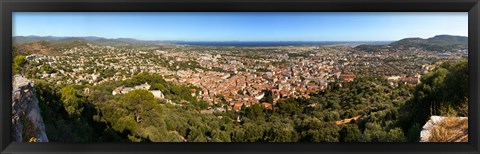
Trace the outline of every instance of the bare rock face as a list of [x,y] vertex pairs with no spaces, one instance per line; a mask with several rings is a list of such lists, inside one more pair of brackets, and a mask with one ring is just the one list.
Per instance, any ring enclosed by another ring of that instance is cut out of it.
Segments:
[[12,137],[15,142],[25,142],[21,140],[25,134],[23,132],[30,132],[27,137],[29,137],[29,142],[49,142],[45,131],[45,126],[43,122],[43,118],[41,117],[39,108],[38,101],[35,90],[33,86],[35,84],[31,81],[19,75],[15,75],[13,79],[12,102]]

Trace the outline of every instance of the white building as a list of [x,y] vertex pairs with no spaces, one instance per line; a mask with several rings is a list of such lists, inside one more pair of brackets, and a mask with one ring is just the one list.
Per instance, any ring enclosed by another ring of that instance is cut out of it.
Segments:
[[148,91],[150,92],[155,96],[153,97],[160,99],[164,99],[164,94],[159,90],[150,90],[152,91]]
[[140,89],[149,90],[151,86],[152,85],[150,85],[147,83],[140,85],[134,87],[135,90]]
[[388,80],[397,81],[402,77],[398,76],[391,76],[386,79]]

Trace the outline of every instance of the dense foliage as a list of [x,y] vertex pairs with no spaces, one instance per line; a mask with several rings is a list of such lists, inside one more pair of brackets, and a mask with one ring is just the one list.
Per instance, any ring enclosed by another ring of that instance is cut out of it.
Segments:
[[433,71],[428,73],[421,78],[421,83],[415,87],[415,91],[413,93],[413,98],[405,103],[401,110],[402,116],[399,122],[403,129],[409,129],[410,137],[411,140],[417,140],[421,127],[429,118],[431,115],[454,116],[468,116],[468,62],[464,60],[457,62],[446,62],[440,65]]
[[29,62],[26,59],[26,57],[22,55],[17,55],[19,56],[15,56],[13,60],[12,68],[12,72],[15,74],[21,74],[24,66]]
[[376,52],[380,52],[384,46],[380,45],[361,45],[357,46],[354,48],[360,51]]

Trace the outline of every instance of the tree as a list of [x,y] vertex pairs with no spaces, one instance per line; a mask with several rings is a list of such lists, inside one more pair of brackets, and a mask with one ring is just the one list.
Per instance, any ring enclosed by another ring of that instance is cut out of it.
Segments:
[[278,108],[280,112],[280,113],[294,115],[300,113],[302,108],[300,108],[298,102],[295,100],[291,98],[287,98],[289,99],[283,101],[279,101],[276,105]]
[[244,123],[242,126],[245,133],[243,142],[244,141],[249,142],[254,142],[261,141],[262,137],[263,137],[263,133],[264,133],[262,128],[256,124],[254,123],[248,122],[250,123]]
[[228,134],[224,131],[217,130],[213,130],[212,133],[212,140],[210,141],[215,142],[231,142],[230,135]]
[[[442,91],[443,100],[446,101],[442,104],[446,109],[440,110],[441,114],[444,115],[451,114],[461,116],[468,116],[468,75],[468,62],[465,60],[462,61],[453,63],[454,62],[450,62],[444,63],[444,67],[449,70],[449,74],[445,78],[444,82],[441,87]],[[451,108],[454,112],[449,112],[447,108]]]
[[275,122],[270,125],[269,130],[267,130],[265,136],[266,134],[265,140],[269,142],[296,142],[298,139],[298,135],[297,133],[291,124],[276,122]]
[[12,68],[15,75],[16,74],[22,73],[23,68],[26,63],[27,65],[27,61],[25,56],[21,55],[18,55],[14,57]]
[[438,66],[435,70],[424,75],[421,79],[421,83],[415,87],[415,91],[413,93],[413,98],[407,101],[401,108],[399,124],[403,130],[409,130],[408,132],[409,140],[415,139],[410,134],[417,134],[413,131],[420,131],[417,129],[411,129],[412,125],[417,124],[423,124],[428,120],[431,115],[456,116],[468,116],[468,62],[464,60],[463,61],[455,62],[448,61]]
[[188,136],[188,141],[191,142],[207,142],[207,140],[202,131],[197,128],[191,128],[191,130]]
[[268,90],[270,91],[264,91],[264,97],[258,101],[262,102],[273,103],[273,95],[272,91]]
[[122,117],[113,123],[113,129],[122,133],[126,130],[132,131],[132,132],[138,128],[139,127],[135,120],[131,117],[127,116],[123,117]]
[[362,141],[367,142],[383,142],[387,141],[388,135],[386,131],[382,129],[381,125],[377,123],[367,123],[366,126],[366,128],[364,132],[364,136],[362,139]]
[[358,142],[362,138],[362,134],[360,130],[357,125],[348,124],[344,127],[343,127],[339,133],[340,135],[340,142]]
[[238,90],[237,93],[239,95],[243,95],[243,91],[242,90]]
[[402,129],[400,128],[393,128],[395,129],[391,129],[388,134],[389,137],[387,138],[387,142],[405,142],[406,140],[406,138],[404,134]]
[[247,117],[254,120],[259,119],[264,117],[263,107],[259,104],[254,104],[249,107],[245,107],[244,112],[246,117]]
[[73,86],[69,85],[69,86],[64,87],[60,90],[61,98],[64,104],[65,109],[69,115],[80,115],[83,110],[83,108],[81,104],[81,100],[77,95],[75,90]]
[[136,122],[139,123],[141,122],[141,116],[143,113],[148,111],[154,108],[156,104],[156,102],[153,94],[146,90],[140,89],[139,90],[135,90],[131,91],[123,96],[124,106],[125,107],[132,113],[134,117]]

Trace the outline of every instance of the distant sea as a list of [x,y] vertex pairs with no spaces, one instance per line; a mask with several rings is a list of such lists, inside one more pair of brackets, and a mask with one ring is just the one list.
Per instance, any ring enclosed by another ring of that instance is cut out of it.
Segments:
[[390,43],[393,41],[383,41],[361,42],[344,42],[324,41],[320,41],[316,42],[312,41],[311,42],[307,41],[294,41],[270,42],[266,41],[260,42],[248,42],[238,41],[216,42],[192,42],[182,41],[180,42],[174,42],[175,44],[182,45],[206,46],[227,46],[246,47],[250,47],[271,46],[314,46],[335,45],[341,45],[354,46],[363,44],[374,45],[385,45]]

